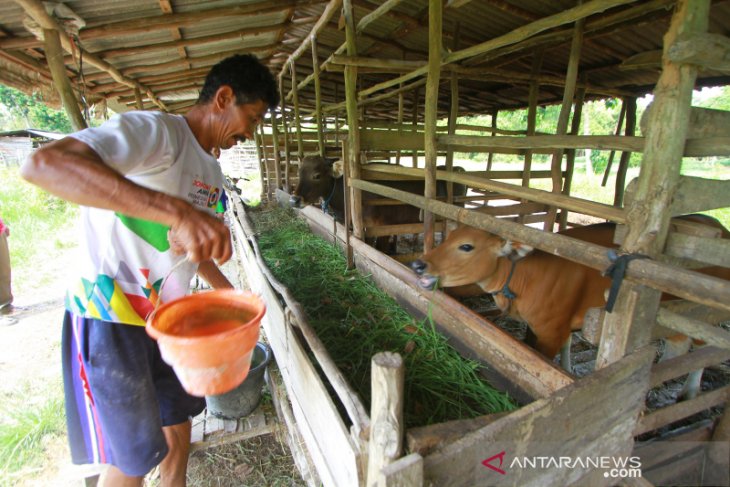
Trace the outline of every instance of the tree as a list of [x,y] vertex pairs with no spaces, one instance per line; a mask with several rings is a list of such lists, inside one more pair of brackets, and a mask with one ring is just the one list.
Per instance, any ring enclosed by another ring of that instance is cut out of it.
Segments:
[[18,90],[0,84],[0,107],[3,114],[8,114],[0,119],[0,130],[12,130],[30,128],[54,132],[69,133],[73,131],[70,121],[64,111],[51,109],[45,105],[39,95],[29,96]]

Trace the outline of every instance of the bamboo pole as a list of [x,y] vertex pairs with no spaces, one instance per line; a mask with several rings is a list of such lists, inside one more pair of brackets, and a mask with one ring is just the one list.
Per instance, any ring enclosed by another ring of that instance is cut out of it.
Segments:
[[313,71],[315,86],[315,111],[317,127],[318,145],[320,157],[325,155],[325,145],[323,135],[323,130],[322,126],[324,121],[322,115],[321,90],[320,71],[316,36],[312,36],[311,44],[312,46]]
[[297,136],[298,157],[300,164],[304,155],[300,113],[298,92],[297,85],[297,79],[296,64],[293,60],[290,64],[292,85],[294,90],[293,100],[294,108],[294,120]]
[[[418,124],[418,111],[419,93],[420,89],[418,87],[413,91],[412,114],[412,122],[413,130],[416,131]],[[412,153],[412,167],[414,168],[418,167],[418,150],[414,149]]]
[[403,2],[403,0],[387,0],[377,8],[370,13],[364,16],[358,23],[356,29],[356,34],[359,35],[363,33],[371,23],[382,17],[384,15],[399,4]]
[[[625,97],[622,101],[621,107],[615,133],[616,136],[619,136],[622,130],[627,108],[627,101]],[[615,155],[616,150],[611,150],[607,163],[601,185],[602,187],[606,186],[610,173]]]
[[369,444],[367,478],[366,486],[377,487],[381,469],[397,460],[402,455],[404,432],[403,410],[404,402],[404,366],[402,358],[398,353],[390,352],[380,352],[372,357],[371,368],[371,424]]
[[[313,39],[318,36],[327,25],[335,14],[339,12],[340,8],[343,4],[343,0],[330,0],[319,19],[312,28],[312,30],[307,38],[303,40],[299,46],[287,59],[282,66],[282,68],[279,76],[281,77],[285,71],[287,65],[294,63],[308,48]],[[293,83],[293,89],[297,88],[296,84]]]
[[[405,99],[403,91],[400,91],[398,95],[398,104],[397,123],[397,127],[398,135],[400,136],[402,132],[403,128],[404,106]],[[401,150],[399,148],[396,152],[396,165],[400,165],[401,154]],[[398,88],[402,90],[403,84],[401,83]],[[405,58],[405,52],[401,55]]]
[[274,161],[274,176],[277,189],[283,189],[281,171],[281,162],[279,141],[276,110],[272,110],[271,113],[272,140],[272,144]]
[[[349,177],[353,179],[360,179],[360,163],[359,159],[360,149],[360,128],[358,116],[357,97],[357,66],[347,66],[344,73],[345,81],[348,134],[347,145],[348,151]],[[343,0],[343,13],[345,21],[346,47],[348,56],[357,55],[354,15],[354,9],[351,0]],[[364,228],[362,216],[362,194],[357,188],[345,189],[351,191],[351,206],[353,233],[356,237],[362,239],[364,235]]]
[[[649,116],[644,155],[636,193],[628,210],[629,223],[627,235],[622,246],[623,250],[629,253],[639,253],[655,257],[662,252],[668,234],[670,215],[668,211],[679,182],[681,164],[688,128],[692,91],[694,87],[698,68],[691,65],[678,65],[671,62],[666,55],[677,41],[708,30],[710,0],[680,0],[664,39],[663,69],[654,92],[654,106]],[[621,288],[613,313],[606,314],[595,369],[600,369],[616,361],[650,340],[650,331],[654,323],[659,304],[659,292],[632,284]]]
[[[499,110],[495,108],[491,115],[491,136],[494,137],[497,132],[497,122]],[[493,163],[494,153],[493,151],[489,151],[487,163],[487,171],[491,171]]]
[[285,186],[285,191],[289,192],[291,189],[290,179],[289,175],[291,162],[290,159],[290,151],[289,132],[287,118],[286,102],[284,98],[284,80],[283,76],[279,76],[280,103],[280,107],[282,118],[282,126],[284,138],[284,152],[285,160],[283,177]]
[[[586,92],[584,88],[579,88],[576,96],[574,113],[572,121],[570,135],[576,135],[579,133],[582,116],[582,110]],[[576,152],[575,148],[567,150],[566,167],[562,194],[569,196],[571,188],[574,171]],[[567,225],[568,209],[563,209],[560,214],[560,222],[559,227],[560,231],[565,230]],[[587,160],[585,164],[591,164]]]
[[[533,61],[531,71],[531,76],[533,80],[530,84],[530,88],[528,102],[528,107],[526,135],[531,136],[535,133],[537,110],[537,105],[539,94],[539,82],[537,79],[541,69],[544,56],[544,50],[538,50],[533,55]],[[522,187],[528,187],[531,179],[532,151],[528,150],[525,154],[522,181]],[[524,214],[520,214],[518,222],[524,223]],[[527,200],[522,200],[522,203],[527,203]]]
[[[441,59],[443,55],[442,32],[442,0],[429,0],[429,48],[427,80],[425,98],[425,116],[424,120],[425,126],[424,140],[425,158],[425,187],[424,196],[430,199],[436,197],[436,170],[438,154],[436,144],[436,131],[439,91]],[[426,211],[423,216],[424,230],[424,252],[428,252],[434,245],[434,223],[435,219],[432,213]]]
[[[561,108],[556,130],[556,135],[565,135],[567,131],[570,113],[575,93],[575,87],[577,82],[578,72],[583,36],[584,19],[580,18],[575,24],[574,29],[574,34],[571,45],[570,56],[566,76],[566,81]],[[553,154],[551,166],[552,176],[552,191],[556,193],[562,192],[562,186],[563,182],[561,169],[564,151],[560,149]],[[553,231],[554,224],[558,208],[553,206],[549,210],[544,223],[544,229],[548,231]]]
[[[455,135],[457,121],[459,109],[459,91],[458,76],[452,71],[450,79],[451,99],[448,123],[448,135]],[[453,167],[453,161],[454,153],[453,149],[447,150],[445,166],[447,171],[452,171]],[[460,33],[460,24],[457,22],[454,28],[453,41],[453,50],[458,49]],[[446,201],[451,204],[453,201],[453,183],[449,181],[446,186]]]
[[[615,184],[615,189],[614,206],[623,206],[626,183],[626,178],[631,155],[631,151],[624,150],[621,155],[617,172]],[[635,136],[637,103],[636,97],[625,98],[626,108],[626,116],[625,137],[631,137]]]
[[54,29],[43,29],[44,41],[44,45],[46,53],[46,58],[54,83],[54,85],[62,101],[65,111],[68,116],[74,130],[78,131],[88,127],[80,111],[78,102],[72,88],[70,81],[66,75],[61,44],[59,36],[59,31]]

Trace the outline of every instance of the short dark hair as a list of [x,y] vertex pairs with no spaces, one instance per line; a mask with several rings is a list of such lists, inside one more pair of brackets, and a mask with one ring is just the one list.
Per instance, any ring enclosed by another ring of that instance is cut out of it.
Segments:
[[229,57],[214,65],[206,77],[204,85],[200,93],[197,103],[204,104],[210,102],[219,88],[224,85],[230,86],[235,94],[237,104],[253,103],[259,100],[264,101],[271,110],[279,104],[279,97],[275,80],[269,69],[260,62],[253,54],[242,54]]

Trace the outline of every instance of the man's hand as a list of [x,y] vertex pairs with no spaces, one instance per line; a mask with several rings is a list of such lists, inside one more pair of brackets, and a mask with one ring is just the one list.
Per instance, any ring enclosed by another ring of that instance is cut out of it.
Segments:
[[193,209],[177,222],[177,224],[172,226],[168,234],[168,239],[171,245],[171,250],[177,254],[186,253],[190,260],[197,263],[213,259],[220,265],[229,260],[232,255],[232,248],[230,232],[224,223],[219,219],[200,210]]

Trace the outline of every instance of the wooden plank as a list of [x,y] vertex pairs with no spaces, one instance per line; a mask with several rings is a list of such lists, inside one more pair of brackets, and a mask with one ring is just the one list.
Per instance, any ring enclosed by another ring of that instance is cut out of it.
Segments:
[[[463,173],[440,171],[436,171],[438,179],[467,185],[472,188],[479,188],[504,194],[510,196],[535,202],[552,205],[618,222],[625,222],[626,218],[623,210],[612,206],[532,188],[528,188],[474,176],[469,173]],[[396,167],[389,165],[384,165],[371,169],[379,171],[399,174],[422,175],[424,170],[415,168]],[[381,191],[362,188],[374,193],[399,199],[415,206],[424,207],[407,199],[394,196],[396,191],[403,193],[402,191],[388,189],[386,195]],[[351,185],[362,184],[355,181],[351,181]],[[453,219],[452,215],[441,215]]]
[[730,332],[700,320],[692,319],[670,311],[666,309],[660,309],[657,315],[657,322],[659,325],[690,337],[702,340],[712,345],[729,350],[730,350]]
[[204,440],[191,443],[190,449],[190,453],[216,447],[241,441],[272,433],[274,429],[269,424],[262,427],[241,432],[221,432],[215,433],[208,437]]
[[409,451],[426,456],[438,448],[459,439],[465,435],[471,432],[481,428],[507,415],[509,413],[497,413],[482,416],[470,419],[448,421],[431,425],[413,428],[409,429],[406,433],[406,439]]
[[726,386],[718,389],[700,394],[694,399],[689,400],[666,407],[644,416],[639,421],[636,425],[634,432],[635,436],[651,431],[712,407],[725,403],[730,397],[730,386]]
[[688,38],[680,41],[673,44],[668,51],[669,58],[672,62],[680,64],[690,64],[714,71],[718,71],[724,74],[730,74],[730,39],[722,34],[698,33]]
[[544,457],[550,458],[569,457],[621,457],[630,455],[633,444],[632,433],[648,387],[649,368],[654,355],[653,348],[647,347],[628,356],[616,363],[558,391],[550,397],[536,401],[479,430],[465,436],[424,459],[425,480],[435,485],[463,486],[490,485],[506,480],[512,485],[610,485],[614,481],[604,476],[603,471],[589,467],[539,469],[529,468],[512,468],[508,462],[500,466],[508,476],[504,478],[481,462],[495,459],[488,465],[499,466],[496,456],[501,452],[510,453],[507,458]]
[[670,205],[669,211],[672,216],[676,216],[720,208],[724,208],[730,206],[730,180],[717,180],[688,176],[680,176],[676,191]]
[[655,365],[652,369],[650,380],[650,387],[656,387],[667,381],[684,375],[693,371],[702,369],[712,365],[724,362],[730,358],[730,351],[721,348],[710,346],[704,346],[704,347],[686,354],[663,361]]
[[[253,250],[250,245],[241,245],[245,257],[243,261],[251,288],[262,296],[267,305],[267,312],[262,319],[262,323],[284,380],[298,427],[304,439],[324,485],[335,487],[341,485],[356,485],[362,477],[358,458],[360,454],[341,418],[338,411],[296,334],[292,330],[283,310],[279,305],[279,299],[257,265]],[[238,242],[247,242],[245,237]]]
[[646,471],[661,464],[666,461],[678,456],[682,455],[687,451],[700,446],[700,442],[704,442],[709,440],[712,433],[713,425],[713,421],[706,421],[698,427],[694,427],[688,431],[685,431],[678,434],[672,434],[655,439],[643,442],[639,442],[634,445],[632,456],[637,456],[641,458],[642,470]]
[[424,485],[423,472],[423,458],[418,453],[412,453],[397,460],[382,468],[379,475],[377,485],[379,487],[414,487]]
[[689,451],[683,456],[667,465],[650,470],[642,471],[642,475],[655,485],[692,485],[701,478],[702,463],[704,462],[704,453],[702,447]]

